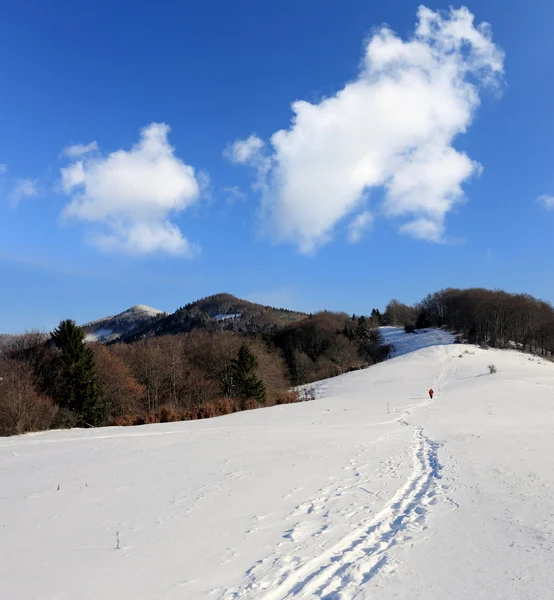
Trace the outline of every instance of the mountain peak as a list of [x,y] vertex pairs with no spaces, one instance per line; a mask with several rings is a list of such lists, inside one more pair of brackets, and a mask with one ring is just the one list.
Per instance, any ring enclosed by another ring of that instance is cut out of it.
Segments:
[[163,313],[164,311],[142,304],[136,304],[129,309],[124,313],[135,312],[140,312],[149,314],[155,316]]
[[90,322],[82,326],[86,334],[85,341],[114,341],[124,335],[138,331],[152,322],[155,318],[165,314],[163,311],[154,308],[143,304],[138,304],[118,314]]

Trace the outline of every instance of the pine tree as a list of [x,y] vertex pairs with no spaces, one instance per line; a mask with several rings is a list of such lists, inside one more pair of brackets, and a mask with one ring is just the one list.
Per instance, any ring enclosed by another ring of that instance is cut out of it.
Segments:
[[57,347],[61,350],[63,367],[62,374],[62,381],[59,402],[61,406],[73,412],[78,426],[99,426],[103,424],[105,416],[103,406],[95,373],[95,367],[93,351],[84,344],[84,331],[71,320],[64,320],[51,335]]
[[382,324],[382,316],[379,310],[380,309],[373,308],[371,312],[371,319],[372,323],[374,323],[378,325]]
[[366,341],[369,337],[370,331],[369,325],[366,318],[364,316],[360,316],[356,327],[355,334],[355,338],[362,342]]
[[258,367],[258,362],[256,357],[250,350],[247,344],[243,343],[238,352],[237,358],[233,360],[231,368],[232,372],[233,390],[235,396],[242,399],[254,399],[261,404],[265,404],[266,400],[266,391],[264,383],[256,377],[256,371]]
[[298,385],[300,382],[300,375],[299,371],[298,362],[296,358],[294,350],[290,342],[286,347],[284,351],[284,358],[292,385]]

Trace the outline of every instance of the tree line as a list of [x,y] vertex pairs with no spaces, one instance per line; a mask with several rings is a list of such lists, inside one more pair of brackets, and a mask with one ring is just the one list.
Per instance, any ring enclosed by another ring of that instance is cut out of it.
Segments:
[[464,289],[449,288],[427,296],[417,307],[416,326],[420,328],[425,327],[444,327],[459,334],[470,343],[484,344],[501,348],[514,344],[523,350],[548,355],[554,353],[554,309],[551,304],[526,294],[513,294],[498,290],[489,290],[480,288]]
[[206,418],[260,407],[299,401],[303,399],[292,387],[368,366],[385,358],[391,350],[382,344],[375,319],[341,313],[321,312],[284,326],[269,334],[245,334],[232,331],[209,331],[198,329],[188,333],[158,336],[129,343],[85,343],[84,331],[71,320],[64,321],[49,335],[32,332],[14,338],[0,350],[0,436],[54,428],[129,425]]
[[467,342],[502,348],[515,345],[523,350],[549,355],[554,352],[554,309],[550,304],[527,295],[475,288],[462,290],[449,288],[429,295],[413,307],[392,299],[382,313],[374,308],[368,317],[323,311],[271,330],[249,332],[196,330],[186,333],[161,335],[128,343],[107,345],[85,343],[83,330],[71,321],[64,321],[49,335],[33,332],[11,338],[0,350],[0,436],[52,428],[127,425],[204,418],[255,408],[298,401],[302,399],[293,387],[368,366],[386,359],[392,349],[383,344],[379,327],[385,325],[404,327],[409,331],[430,327],[442,327],[456,333]]

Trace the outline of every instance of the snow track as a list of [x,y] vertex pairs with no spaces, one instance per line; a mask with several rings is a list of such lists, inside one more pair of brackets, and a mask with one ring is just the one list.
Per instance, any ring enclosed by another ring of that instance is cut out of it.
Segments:
[[[318,555],[305,561],[295,555],[277,553],[262,561],[247,572],[250,582],[240,589],[229,590],[220,597],[224,600],[247,598],[269,600],[307,600],[317,598],[328,600],[351,600],[357,597],[365,585],[380,572],[387,569],[394,570],[394,557],[391,561],[391,549],[415,544],[415,537],[427,529],[426,521],[429,511],[440,501],[457,506],[446,494],[447,485],[438,485],[442,477],[438,454],[439,444],[425,436],[421,427],[409,423],[407,419],[412,411],[436,401],[444,393],[444,389],[457,372],[445,345],[441,369],[432,384],[436,393],[434,400],[428,399],[420,403],[395,410],[401,414],[395,419],[403,427],[412,428],[414,441],[411,463],[411,470],[405,482],[381,510],[369,517],[361,519],[352,531],[329,547],[329,539],[320,546]],[[330,496],[325,496],[306,504],[312,507],[329,502]],[[326,528],[324,524],[314,535],[324,536]],[[270,565],[268,570],[263,568],[268,561]],[[291,533],[285,537],[293,538]]]

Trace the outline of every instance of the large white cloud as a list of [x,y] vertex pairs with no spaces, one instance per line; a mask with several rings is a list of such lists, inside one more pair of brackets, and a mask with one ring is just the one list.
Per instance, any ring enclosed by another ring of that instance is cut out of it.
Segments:
[[129,151],[119,150],[105,156],[89,152],[98,150],[95,143],[75,148],[66,154],[78,159],[61,170],[61,183],[66,194],[71,195],[71,202],[63,209],[63,217],[105,225],[108,232],[95,232],[90,238],[100,248],[107,251],[121,251],[133,254],[161,252],[177,255],[192,255],[194,247],[183,236],[178,227],[168,220],[171,214],[184,210],[198,199],[200,192],[199,184],[194,169],[175,156],[174,150],[168,141],[169,125],[153,123],[141,130],[140,141]]
[[225,153],[233,162],[250,164],[256,169],[258,185],[263,198],[262,215],[276,239],[297,244],[302,252],[310,252],[330,239],[337,223],[349,214],[363,207],[371,190],[380,187],[385,195],[380,211],[387,216],[403,219],[401,231],[416,237],[432,241],[443,240],[445,215],[463,198],[462,184],[481,169],[480,165],[452,146],[454,138],[465,131],[471,123],[483,86],[496,85],[503,71],[503,53],[492,41],[488,24],[474,25],[474,16],[465,8],[442,13],[419,7],[414,35],[409,40],[402,40],[386,27],[381,27],[368,39],[359,76],[334,95],[316,104],[301,100],[292,103],[293,117],[290,129],[277,131],[266,145],[257,135],[234,143]]

